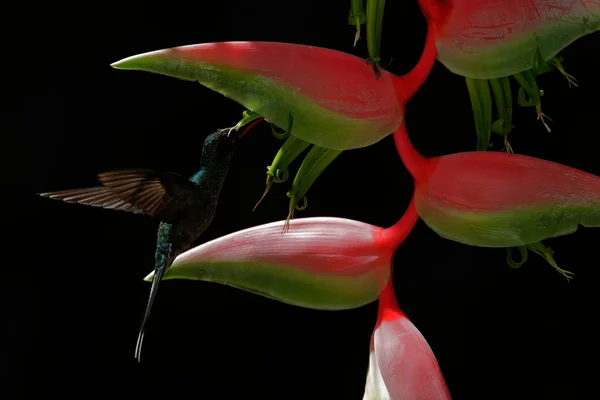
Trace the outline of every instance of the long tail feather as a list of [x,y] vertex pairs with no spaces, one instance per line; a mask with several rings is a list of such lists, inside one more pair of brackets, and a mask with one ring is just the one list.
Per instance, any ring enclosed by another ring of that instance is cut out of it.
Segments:
[[166,266],[160,266],[155,268],[155,272],[153,277],[151,289],[149,297],[142,322],[140,328],[136,345],[135,353],[135,357],[139,363],[141,359],[141,351],[146,327],[153,305],[155,299],[158,291],[159,285],[161,281],[166,270]]

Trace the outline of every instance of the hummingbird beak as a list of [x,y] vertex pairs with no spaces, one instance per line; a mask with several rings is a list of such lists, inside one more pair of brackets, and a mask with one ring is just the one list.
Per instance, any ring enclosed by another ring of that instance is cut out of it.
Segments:
[[244,136],[257,124],[263,120],[264,120],[264,116],[253,121],[249,124],[237,135],[236,139],[240,139]]

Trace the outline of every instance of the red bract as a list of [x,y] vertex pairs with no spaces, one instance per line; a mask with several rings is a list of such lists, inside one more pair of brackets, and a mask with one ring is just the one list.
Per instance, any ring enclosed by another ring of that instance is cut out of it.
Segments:
[[506,150],[512,152],[508,137],[513,127],[512,114],[513,97],[509,77],[519,83],[518,104],[523,107],[534,107],[538,118],[549,132],[551,129],[542,110],[541,98],[544,92],[538,87],[536,76],[556,69],[567,78],[569,85],[576,85],[576,79],[566,72],[558,53],[577,39],[600,29],[600,0],[454,0],[450,1],[420,0],[422,7],[434,8],[431,20],[434,26],[439,60],[451,71],[465,78],[472,105],[477,135],[477,151],[489,149],[492,132],[503,135]]
[[369,367],[363,400],[378,400],[382,399],[393,400],[445,400],[451,397],[434,353],[423,336],[402,311],[397,304],[391,279],[380,295],[378,316],[376,326],[371,338],[370,350]]
[[[245,229],[202,244],[180,255],[166,273],[163,279],[184,279],[209,281],[229,285],[287,303],[310,308],[336,310],[354,308],[375,301],[388,280],[394,251],[410,232],[418,218],[412,201],[407,211],[400,221],[391,228],[385,229],[361,222],[339,218],[304,218],[293,220],[287,233],[282,236],[281,231],[284,222],[280,221]],[[154,274],[149,274],[146,280],[151,281]]]
[[[436,42],[440,61],[452,71],[463,76],[482,79],[498,78],[513,75],[533,68],[541,55],[541,61],[548,61],[578,38],[600,29],[600,0],[451,0],[446,14],[442,20],[435,24],[439,26]],[[439,3],[438,0],[421,0],[422,3]]]
[[281,128],[289,127],[292,116],[291,134],[305,141],[325,148],[341,150],[363,147],[376,143],[399,126],[403,119],[404,103],[399,101],[398,90],[404,95],[416,91],[414,76],[398,77],[382,69],[380,79],[375,79],[372,68],[362,59],[346,53],[319,47],[285,43],[265,42],[220,42],[177,47],[136,55],[111,64],[117,69],[148,71],[187,80],[196,81],[236,101]]
[[586,227],[600,227],[600,177],[563,165],[527,156],[496,152],[466,152],[428,159],[420,155],[412,145],[404,125],[394,135],[400,156],[415,179],[415,205],[420,217],[434,230],[443,237],[467,244],[486,247],[515,247],[533,244],[548,238],[573,233],[579,224]]

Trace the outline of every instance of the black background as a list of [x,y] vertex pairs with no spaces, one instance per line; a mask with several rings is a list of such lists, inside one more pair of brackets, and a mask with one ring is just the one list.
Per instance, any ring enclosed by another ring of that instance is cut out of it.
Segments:
[[[4,11],[3,98],[2,106],[4,181],[5,206],[3,254],[8,255],[2,278],[2,373],[15,391],[6,398],[18,398],[34,393],[63,397],[72,394],[82,398],[163,395],[167,398],[248,399],[362,399],[367,368],[369,340],[376,318],[376,304],[344,312],[313,311],[279,303],[229,287],[203,282],[169,281],[162,284],[145,340],[141,366],[133,359],[135,339],[150,285],[141,279],[152,269],[157,223],[145,217],[62,203],[36,197],[37,192],[96,185],[96,173],[121,168],[148,168],[190,175],[197,169],[202,142],[212,131],[237,123],[243,107],[199,85],[149,73],[113,70],[108,64],[130,55],[173,46],[228,40],[264,40],[318,45],[366,57],[365,41],[352,48],[354,28],[347,25],[349,1],[224,1],[216,2],[86,2],[37,6],[26,4]],[[597,265],[598,230],[584,229],[570,236],[549,240],[560,266],[577,274],[570,284],[535,254],[521,270],[507,267],[504,250],[469,247],[440,238],[420,222],[395,255],[394,280],[399,303],[433,348],[455,399],[582,399],[581,385],[590,344],[581,334],[591,328],[583,286]],[[579,79],[580,87],[570,89],[559,72],[540,77],[544,112],[553,119],[551,133],[547,133],[531,108],[515,108],[516,129],[510,139],[516,152],[555,161],[599,175],[598,150],[599,38],[597,33],[577,41],[563,52],[566,70]],[[308,194],[309,208],[296,217],[339,216],[388,227],[403,214],[412,193],[412,180],[398,158],[390,137],[369,148],[344,152],[320,177]],[[265,171],[282,142],[273,139],[266,124],[259,124],[237,152],[222,193],[217,215],[202,242],[240,229],[286,218],[286,185],[275,187],[256,212],[251,209],[264,190]],[[438,63],[424,86],[408,105],[407,124],[415,146],[428,157],[475,149],[474,123],[464,80]],[[417,61],[424,43],[425,25],[415,1],[387,3],[382,47],[383,65],[393,58],[388,70],[397,74],[407,73]]]

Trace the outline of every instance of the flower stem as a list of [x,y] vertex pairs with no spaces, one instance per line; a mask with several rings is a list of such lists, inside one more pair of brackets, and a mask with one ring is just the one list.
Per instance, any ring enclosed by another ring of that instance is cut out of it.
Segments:
[[400,104],[405,105],[421,87],[428,77],[434,65],[437,58],[437,50],[435,44],[435,29],[432,23],[428,23],[426,40],[423,52],[419,60],[413,69],[405,75],[397,77],[395,84],[396,90]]
[[408,135],[405,120],[400,127],[393,133],[395,144],[399,155],[406,168],[415,180],[419,180],[426,171],[426,167],[429,162],[427,158],[420,154],[413,145]]
[[397,319],[397,318],[405,315],[403,311],[399,307],[395,294],[393,283],[391,276],[387,284],[384,288],[379,297],[378,314],[377,321],[377,325],[384,321],[389,321]]
[[396,224],[386,229],[384,229],[382,238],[384,245],[388,246],[393,249],[396,250],[411,232],[419,218],[414,203],[414,198],[413,198],[404,214]]

